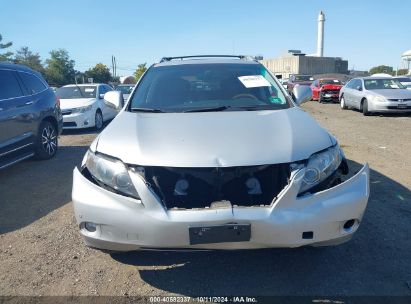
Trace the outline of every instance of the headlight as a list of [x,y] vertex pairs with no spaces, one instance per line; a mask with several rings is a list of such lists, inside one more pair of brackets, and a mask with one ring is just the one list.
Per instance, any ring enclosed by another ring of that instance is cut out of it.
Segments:
[[91,110],[92,109],[92,105],[90,105],[88,106],[76,108],[74,108],[70,111],[72,111],[72,113],[84,113]]
[[319,184],[334,173],[340,165],[343,157],[343,153],[338,144],[323,151],[312,155],[308,160],[304,177],[301,185],[300,192],[301,193]]
[[387,101],[386,98],[385,98],[381,96],[376,96],[372,99],[376,102],[386,102]]
[[94,153],[89,150],[85,156],[85,166],[93,177],[99,182],[100,182],[106,186],[126,195],[139,199],[139,196],[133,184],[129,175],[128,170],[125,164],[119,160],[103,155]]

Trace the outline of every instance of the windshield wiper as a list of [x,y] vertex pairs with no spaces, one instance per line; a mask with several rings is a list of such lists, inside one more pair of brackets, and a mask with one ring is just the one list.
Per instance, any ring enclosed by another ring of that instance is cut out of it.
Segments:
[[188,113],[186,112],[214,112],[223,111],[228,109],[232,107],[230,106],[220,106],[218,107],[202,108],[192,109],[186,110],[182,112]]
[[130,112],[142,112],[159,113],[163,113],[165,112],[159,109],[147,108],[131,108]]

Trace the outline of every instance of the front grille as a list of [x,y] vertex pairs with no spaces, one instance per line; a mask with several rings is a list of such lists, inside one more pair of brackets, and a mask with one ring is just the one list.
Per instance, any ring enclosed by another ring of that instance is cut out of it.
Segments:
[[339,90],[324,90],[323,93],[326,94],[339,94]]
[[76,127],[77,126],[76,122],[63,122],[63,127]]
[[398,110],[404,110],[411,109],[411,106],[402,107],[394,106],[387,106],[387,109]]
[[188,209],[209,207],[213,202],[224,201],[229,201],[232,205],[243,206],[249,206],[270,205],[273,200],[288,183],[290,174],[289,164],[277,164],[275,165],[268,165],[237,167],[195,168],[155,167],[144,167],[144,178],[151,186],[154,191],[168,209],[177,208],[181,208]]
[[411,99],[389,99],[387,100],[391,101],[400,102],[398,101],[403,102],[411,101]]

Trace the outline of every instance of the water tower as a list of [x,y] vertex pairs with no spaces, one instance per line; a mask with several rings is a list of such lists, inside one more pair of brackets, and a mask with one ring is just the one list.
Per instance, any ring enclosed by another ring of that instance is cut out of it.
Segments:
[[404,62],[406,62],[406,65],[408,70],[408,74],[411,74],[410,66],[411,58],[411,50],[407,50],[409,51],[404,52],[401,57]]

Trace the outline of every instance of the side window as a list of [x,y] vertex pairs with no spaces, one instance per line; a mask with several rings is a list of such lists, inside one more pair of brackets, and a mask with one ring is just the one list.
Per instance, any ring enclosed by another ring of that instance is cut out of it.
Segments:
[[346,87],[352,89],[354,88],[354,84],[356,80],[354,79],[350,80],[347,84]]
[[98,98],[101,94],[105,94],[107,91],[106,87],[104,85],[100,85],[102,86],[99,86],[99,95]]
[[38,77],[28,73],[20,72],[19,71],[19,75],[27,89],[28,89],[30,95],[38,93],[43,91],[47,88],[45,85]]
[[18,81],[16,78],[15,72],[8,70],[0,70],[0,100],[23,96],[23,93]]

